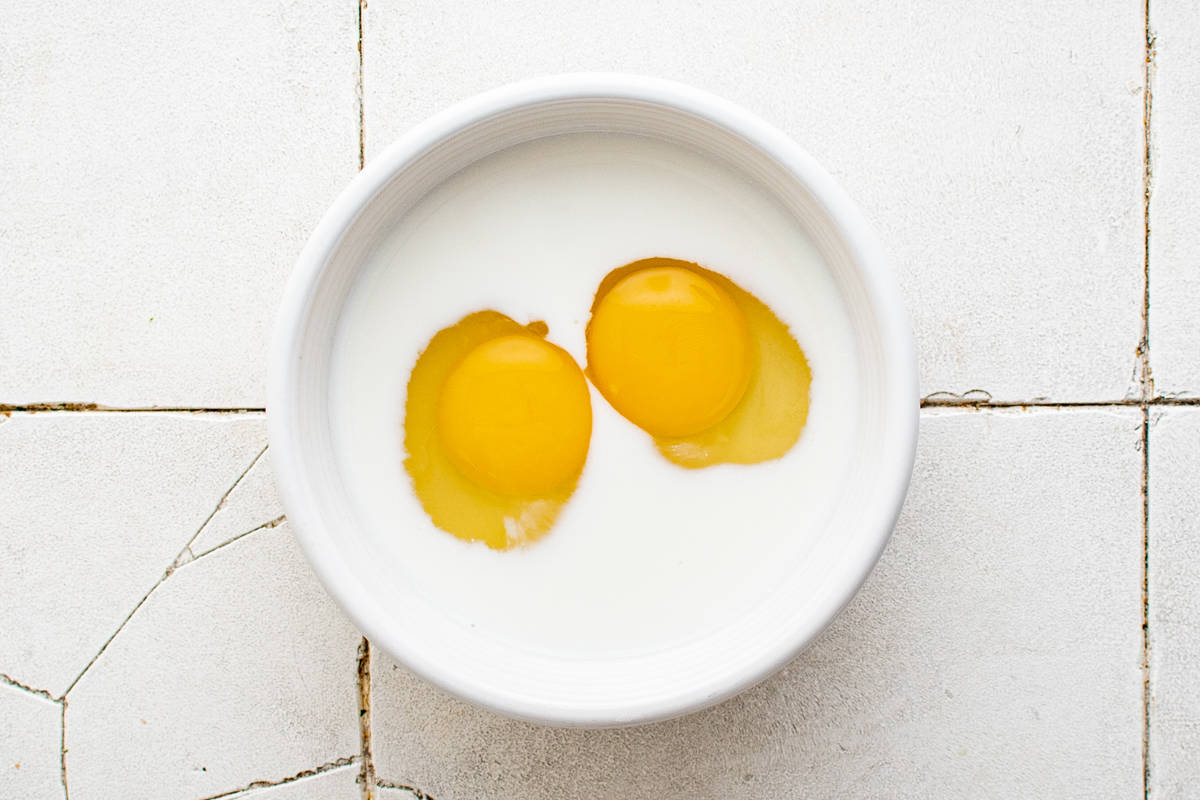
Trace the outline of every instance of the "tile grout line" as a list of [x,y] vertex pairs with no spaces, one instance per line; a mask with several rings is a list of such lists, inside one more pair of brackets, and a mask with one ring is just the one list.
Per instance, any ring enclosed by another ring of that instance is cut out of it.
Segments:
[[1156,58],[1156,40],[1151,21],[1151,0],[1144,0],[1143,116],[1143,272],[1144,284],[1142,318],[1142,339],[1139,351],[1142,383],[1143,417],[1142,460],[1142,496],[1143,510],[1142,618],[1143,734],[1141,744],[1143,799],[1149,800],[1151,793],[1151,703],[1152,699],[1150,637],[1150,498],[1149,494],[1151,405],[1154,405],[1154,384],[1150,358],[1151,230],[1151,201],[1153,189],[1153,141],[1152,137],[1153,81]]
[[[1177,407],[1200,406],[1200,397],[1162,395],[1148,399],[1130,398],[1115,400],[1086,400],[1074,401],[1039,398],[1028,400],[993,400],[989,398],[973,398],[970,393],[962,395],[946,392],[935,392],[922,398],[919,405],[923,408],[1003,409],[1008,408],[1050,408],[1163,407]],[[203,407],[105,407],[88,404],[45,403],[20,406],[0,405],[0,417],[22,414],[33,416],[41,414],[103,413],[108,414],[154,414],[158,413],[225,416],[267,413],[264,407],[223,408]]]
[[[994,401],[988,393],[979,389],[957,395],[953,392],[937,391],[920,398],[920,408],[957,408],[978,409],[1001,408],[1130,408],[1159,407],[1186,407],[1190,405],[1200,405],[1200,397],[1177,397],[1166,394],[1148,398],[1128,397],[1106,401],[1099,399],[1086,399],[1082,401],[1058,401],[1042,397],[1018,401]],[[131,407],[117,407],[87,403],[34,403],[27,405],[0,405],[0,417],[22,414],[33,416],[40,414],[181,414],[227,416],[267,413],[265,408],[207,408],[196,405],[135,405]],[[983,396],[974,398],[976,392]]]
[[[286,521],[286,515],[281,515],[275,518],[236,535],[207,550],[192,555],[189,560],[176,563],[175,570],[182,568],[238,542],[247,537],[263,531],[274,529]],[[184,550],[190,550],[190,543]]]
[[377,787],[410,792],[416,800],[436,800],[432,796],[420,789],[412,786],[381,780],[377,782]]
[[204,800],[221,800],[225,798],[232,798],[238,795],[256,790],[282,786],[294,783],[354,764],[356,760],[354,756],[347,756],[330,761],[310,769],[303,770],[295,774],[276,781],[263,780],[255,781],[245,786],[226,791],[216,795],[207,796]]
[[367,0],[357,0],[357,55],[358,59],[357,66],[356,87],[358,122],[358,168],[360,172],[365,167],[365,112],[364,91],[363,12]]
[[268,448],[264,446],[222,495],[213,508],[161,576],[138,602],[96,653],[63,692],[64,705],[67,696],[102,655],[151,595],[181,566],[180,560],[189,550],[190,546],[222,507],[232,493],[264,455]]
[[1154,34],[1151,29],[1150,14],[1150,0],[1145,0],[1144,11],[1143,116],[1143,283],[1142,331],[1138,354],[1140,363],[1142,390],[1141,394],[1144,401],[1154,400],[1154,384],[1150,361],[1150,301],[1151,279],[1150,271],[1151,199],[1153,188],[1153,162],[1151,122],[1152,118],[1153,96],[1152,80],[1156,55]]
[[59,704],[62,698],[56,698],[48,691],[44,689],[39,689],[20,682],[5,673],[0,673],[0,685],[8,686],[45,700],[52,703]]
[[[371,647],[369,641],[364,634],[359,644],[356,659],[356,679],[359,735],[360,739],[360,769],[359,778],[362,800],[374,800],[376,795],[375,774],[371,744]],[[362,171],[365,165],[365,108],[364,85],[364,12],[367,0],[356,0],[357,44],[357,65],[356,88],[358,124],[358,171]]]
[[358,779],[360,783],[363,800],[375,800],[376,779],[373,761],[371,734],[371,710],[370,706],[371,684],[371,648],[369,640],[363,635],[358,648],[356,663],[356,671],[358,710],[358,719],[360,738],[360,773]]
[[63,796],[64,800],[69,800],[69,790],[67,778],[67,769],[66,758],[67,754],[66,737],[66,719],[67,701],[64,692],[64,696],[61,701],[60,747],[60,778],[63,790]]
[[1150,800],[1150,706],[1151,698],[1150,675],[1150,408],[1141,409],[1141,550],[1142,554],[1141,573],[1141,770],[1142,798]]
[[266,413],[266,407],[198,407],[176,406],[133,406],[127,407],[105,406],[93,403],[63,403],[36,403],[20,405],[0,404],[0,416],[9,416],[13,414],[66,413],[165,413],[238,415]]

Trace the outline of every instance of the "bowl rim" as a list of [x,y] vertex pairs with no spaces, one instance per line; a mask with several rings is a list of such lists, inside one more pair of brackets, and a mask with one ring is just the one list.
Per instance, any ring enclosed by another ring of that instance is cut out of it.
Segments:
[[[797,143],[774,126],[736,104],[702,90],[669,80],[639,75],[590,72],[546,76],[509,84],[463,100],[418,124],[369,161],[328,208],[297,259],[278,310],[268,364],[267,395],[268,440],[282,505],[312,568],[331,595],[367,637],[426,680],[466,700],[514,718],[550,725],[600,727],[646,723],[690,713],[724,700],[773,674],[811,643],[839,615],[869,576],[888,542],[906,496],[914,462],[919,421],[919,402],[916,354],[909,321],[888,260],[869,223],[837,182]],[[878,465],[883,486],[863,524],[874,536],[869,555],[841,582],[822,622],[794,632],[788,646],[765,655],[729,678],[722,690],[626,702],[598,713],[592,708],[577,711],[529,697],[498,697],[486,687],[448,677],[416,655],[396,646],[389,633],[389,618],[378,613],[360,589],[355,574],[332,550],[333,533],[324,529],[317,503],[304,489],[305,462],[299,443],[299,401],[289,391],[311,300],[325,266],[358,216],[401,169],[435,144],[487,118],[523,107],[560,100],[611,99],[648,103],[684,112],[731,132],[787,170],[824,209],[862,277],[880,334],[887,370],[888,463]]]

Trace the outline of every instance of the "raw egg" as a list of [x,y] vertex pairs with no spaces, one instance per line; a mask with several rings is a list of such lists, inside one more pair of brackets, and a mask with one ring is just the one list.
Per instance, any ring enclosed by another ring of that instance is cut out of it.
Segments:
[[790,331],[764,303],[722,275],[690,262],[662,257],[639,260],[608,273],[596,292],[586,333],[589,378],[617,412],[652,436],[661,455],[683,467],[698,468],[723,463],[753,464],[782,457],[799,439],[807,418],[811,377],[807,358]]
[[497,311],[475,312],[436,334],[419,356],[408,383],[404,425],[407,470],[424,509],[439,528],[468,541],[482,541],[495,550],[534,541],[548,531],[574,489],[589,452],[592,422],[589,388],[580,367],[565,350],[545,340],[548,328],[540,321],[523,326]]

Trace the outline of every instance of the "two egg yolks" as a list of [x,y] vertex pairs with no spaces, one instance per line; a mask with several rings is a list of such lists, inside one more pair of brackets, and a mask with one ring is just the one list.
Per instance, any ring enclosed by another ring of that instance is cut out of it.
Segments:
[[[797,441],[807,416],[810,376],[806,358],[786,327],[763,303],[724,277],[690,262],[652,257],[612,271],[599,286],[586,332],[589,378],[614,409],[653,437],[661,454],[678,465],[695,468],[721,463],[755,463],[780,457]],[[592,429],[590,395],[585,374],[566,351],[546,341],[544,323],[522,326],[497,311],[475,312],[435,335],[419,357],[409,381],[405,418],[406,466],[422,504],[437,526],[460,538],[501,549],[527,543],[547,533],[572,491],[586,461]]]

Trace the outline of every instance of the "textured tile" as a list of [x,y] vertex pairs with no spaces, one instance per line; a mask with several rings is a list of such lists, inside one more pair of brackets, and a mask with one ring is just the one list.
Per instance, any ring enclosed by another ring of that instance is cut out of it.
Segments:
[[174,560],[232,484],[266,443],[262,416],[200,416],[177,414],[15,414],[0,429],[0,560],[0,671],[23,683],[61,695]]
[[0,684],[0,797],[24,800],[65,800],[60,771],[61,723],[61,706],[8,685]]
[[1142,202],[1142,4],[1125,2],[995,3],[979,1],[934,13],[926,3],[757,1],[714,8],[703,3],[622,1],[578,5],[536,0],[489,4],[458,0],[415,0],[403,3],[371,2],[364,15],[366,148],[374,154],[410,126],[454,101],[502,83],[541,74],[580,70],[612,70],[652,74],[691,83],[741,103],[789,132],[837,177],[873,221],[895,262],[918,340],[922,392],[985,390],[997,399],[1114,400],[1129,393],[1141,328],[1143,237]]
[[152,596],[70,694],[66,721],[67,769],[72,798],[204,798],[261,781],[274,782],[359,752],[355,655],[360,637],[312,575],[287,525],[251,535],[178,569]]
[[356,171],[358,155],[356,8],[343,0],[246,4],[226,0],[200,5],[37,1],[11,4],[0,27],[0,176],[0,276],[0,403],[81,401],[124,406],[262,406],[268,332],[286,276],[307,235],[335,194]]
[[283,512],[277,492],[269,451],[263,453],[233,489],[191,544],[190,548],[193,554],[200,555],[254,529],[279,519]]
[[228,800],[306,800],[361,800],[362,792],[357,780],[361,768],[355,763],[277,786],[254,789],[227,796]]
[[512,722],[449,698],[391,664],[381,652],[373,661],[373,750],[380,779],[415,787],[441,800],[593,797],[784,798],[865,797],[998,797],[1127,798],[1142,795],[1141,574],[1142,570],[1140,412],[1123,411],[957,412],[926,414],[912,490],[895,537],[867,586],[824,636],[780,675],[714,709],[671,722],[629,730],[587,731],[550,729]]
[[1200,473],[1200,409],[1174,409],[1154,417],[1150,437],[1150,532],[1149,555],[1151,729],[1150,734],[1150,762],[1151,796],[1157,800],[1181,800],[1195,797],[1200,783],[1200,685],[1197,681],[1197,666],[1200,662],[1200,575],[1195,566],[1200,563],[1200,498],[1197,492],[1197,477]]
[[1153,189],[1150,208],[1151,364],[1157,393],[1200,396],[1200,327],[1196,323],[1200,297],[1200,227],[1196,222],[1196,210],[1200,205],[1200,79],[1200,18],[1193,3],[1177,0],[1157,0],[1150,4],[1157,64],[1153,76],[1152,145]]

